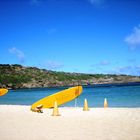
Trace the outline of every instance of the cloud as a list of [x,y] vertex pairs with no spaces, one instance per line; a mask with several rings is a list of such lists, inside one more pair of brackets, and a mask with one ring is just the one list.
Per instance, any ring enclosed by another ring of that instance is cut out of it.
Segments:
[[103,61],[102,61],[98,64],[101,66],[109,65],[110,64],[109,61],[105,60]]
[[95,72],[96,71],[97,72],[98,70],[98,73],[106,73],[105,69],[106,69],[109,64],[110,66],[110,62],[106,60],[101,61],[99,63],[93,64],[92,63],[90,70],[89,68],[89,72]]
[[23,52],[15,47],[13,47],[9,49],[9,51],[10,53],[15,55],[21,63],[24,63],[25,59],[25,56]]
[[48,61],[43,63],[42,66],[47,68],[49,70],[57,70],[63,67],[64,65],[60,63],[55,61],[50,60]]
[[140,47],[140,26],[136,27],[135,27],[132,33],[126,37],[124,41],[127,43],[128,47],[130,47],[130,49],[135,49],[139,47]]
[[140,66],[124,66],[120,67],[114,68],[114,70],[112,70],[112,73],[117,74],[122,74],[131,75],[140,76]]
[[95,64],[91,65],[91,67],[95,67],[100,68],[98,67],[106,66],[110,64],[110,62],[106,60],[104,60],[100,62]]
[[88,0],[91,4],[98,7],[99,6],[103,5],[105,1],[106,0]]

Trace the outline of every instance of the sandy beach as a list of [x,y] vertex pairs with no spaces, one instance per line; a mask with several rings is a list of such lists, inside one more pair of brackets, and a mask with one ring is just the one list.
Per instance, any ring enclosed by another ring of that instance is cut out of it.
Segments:
[[36,113],[30,111],[30,106],[26,106],[4,105],[0,105],[0,140],[57,140],[113,140],[140,140],[140,108],[106,108],[108,109],[100,108],[90,108],[90,111],[83,111],[82,108],[59,108],[59,113],[60,111],[61,116],[51,116],[52,112],[52,109],[45,109],[43,113]]

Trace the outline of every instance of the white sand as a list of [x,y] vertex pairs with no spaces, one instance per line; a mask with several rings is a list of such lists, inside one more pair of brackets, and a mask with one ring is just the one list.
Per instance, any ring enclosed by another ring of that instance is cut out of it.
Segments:
[[51,116],[52,112],[52,109],[44,110],[44,113],[39,113],[31,112],[29,106],[20,106],[0,105],[0,140],[140,140],[140,108],[132,108],[134,109],[126,108],[110,108],[106,109],[102,108],[93,108],[88,111],[82,111],[82,108],[58,108],[61,115],[57,117]]

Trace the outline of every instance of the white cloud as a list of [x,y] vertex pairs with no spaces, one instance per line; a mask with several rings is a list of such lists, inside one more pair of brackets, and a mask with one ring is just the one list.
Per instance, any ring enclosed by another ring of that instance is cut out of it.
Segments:
[[114,68],[114,70],[112,70],[112,73],[117,74],[122,74],[131,75],[140,76],[140,66],[124,66],[120,67]]
[[100,6],[104,4],[105,0],[88,0],[92,5],[96,6]]
[[136,27],[135,27],[132,33],[125,38],[125,42],[127,43],[131,50],[132,49],[137,49],[135,48],[140,47],[140,26]]
[[45,67],[49,70],[57,70],[63,67],[64,65],[60,63],[55,61],[50,60],[48,61],[43,63],[42,66],[43,67]]
[[100,68],[98,67],[106,66],[110,64],[110,62],[106,60],[104,60],[100,62],[95,64],[91,65],[91,67],[95,67]]
[[100,62],[95,64],[92,64],[90,70],[89,68],[89,72],[93,72],[102,73],[106,73],[105,69],[107,69],[110,64],[110,62],[106,60],[104,60]]
[[110,64],[109,61],[105,60],[103,61],[102,61],[98,64],[101,66],[109,65]]
[[23,52],[15,47],[13,47],[9,49],[9,51],[10,53],[15,55],[22,64],[25,60],[25,56]]

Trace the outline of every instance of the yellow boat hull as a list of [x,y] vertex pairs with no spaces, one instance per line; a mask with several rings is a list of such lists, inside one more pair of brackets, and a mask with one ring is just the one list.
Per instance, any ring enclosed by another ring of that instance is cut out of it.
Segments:
[[82,92],[82,86],[78,86],[70,88],[69,88],[65,90],[63,90],[61,91],[46,97],[36,102],[31,106],[31,110],[34,111],[36,110],[36,107],[42,105],[42,109],[45,108],[50,108],[54,107],[54,102],[57,101],[57,104],[60,105],[61,105],[74,99],[79,96]]
[[0,91],[0,96],[6,95],[5,94],[9,91],[7,89],[3,88],[1,88]]

